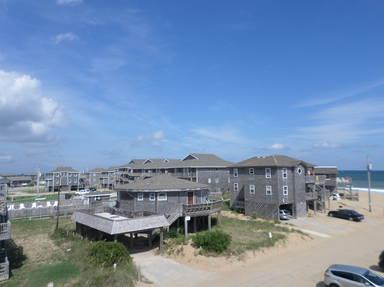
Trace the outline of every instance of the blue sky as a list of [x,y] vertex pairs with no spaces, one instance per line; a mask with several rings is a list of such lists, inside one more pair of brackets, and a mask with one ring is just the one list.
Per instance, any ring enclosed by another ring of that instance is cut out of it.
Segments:
[[110,166],[126,163],[132,158],[160,157],[179,158],[191,152],[212,152],[230,161],[238,161],[254,155],[286,154],[322,165],[337,165],[343,169],[362,169],[368,155],[376,169],[384,169],[384,33],[384,1],[362,1],[327,1],[127,1],[65,0],[34,1],[0,0],[0,172],[46,170],[58,165],[70,165],[80,170],[101,166]]

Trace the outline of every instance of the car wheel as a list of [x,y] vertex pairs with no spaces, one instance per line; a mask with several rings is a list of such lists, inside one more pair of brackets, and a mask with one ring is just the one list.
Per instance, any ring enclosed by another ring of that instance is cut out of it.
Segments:
[[329,217],[333,217],[333,213],[329,213],[328,215]]
[[335,284],[330,284],[329,287],[339,287],[339,285]]
[[353,218],[351,217],[350,216],[349,221],[353,221]]

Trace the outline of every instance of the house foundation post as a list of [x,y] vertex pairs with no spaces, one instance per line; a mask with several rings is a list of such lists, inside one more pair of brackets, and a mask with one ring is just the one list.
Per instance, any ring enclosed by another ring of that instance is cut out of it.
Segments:
[[116,244],[117,240],[118,235],[116,233],[114,236],[114,241]]
[[197,219],[199,218],[195,217],[193,219],[193,230],[195,234],[197,231]]
[[211,231],[211,214],[209,214],[208,217],[208,230]]
[[148,235],[148,247],[151,248],[152,248],[152,232],[149,232]]
[[185,238],[188,238],[188,222],[185,216],[184,219],[184,232]]
[[160,237],[159,250],[162,251],[163,249],[163,228],[160,228]]
[[221,222],[221,211],[218,212],[217,220],[217,224],[220,224]]
[[133,233],[128,234],[130,235],[129,238],[129,246],[132,250],[133,246]]

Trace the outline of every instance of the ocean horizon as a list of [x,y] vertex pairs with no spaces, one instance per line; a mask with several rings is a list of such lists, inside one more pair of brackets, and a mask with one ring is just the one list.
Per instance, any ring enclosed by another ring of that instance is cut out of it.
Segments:
[[[368,180],[367,171],[365,170],[339,170],[338,175],[339,178],[345,177],[349,177],[352,178],[352,186],[354,191],[368,192]],[[374,170],[375,171],[371,171],[371,191],[373,192],[377,192],[384,193],[384,171],[380,171]]]

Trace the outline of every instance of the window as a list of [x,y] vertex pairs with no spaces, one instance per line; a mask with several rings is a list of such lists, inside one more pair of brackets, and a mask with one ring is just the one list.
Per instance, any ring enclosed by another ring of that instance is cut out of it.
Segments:
[[234,177],[238,177],[238,168],[234,168],[233,171],[233,175]]
[[143,201],[144,199],[144,194],[142,193],[138,193],[137,196],[137,201]]
[[271,196],[272,194],[272,186],[271,185],[267,185],[266,188],[266,194],[267,196]]
[[297,167],[297,172],[300,176],[303,172],[303,171],[301,167],[300,167],[298,169]]
[[255,185],[249,185],[249,193],[251,194],[255,194]]
[[68,182],[70,185],[72,183],[71,179],[69,179]]
[[283,188],[283,195],[286,196],[288,195],[288,185],[284,185]]
[[272,177],[272,173],[271,168],[266,168],[265,171],[265,176],[268,180],[269,179]]
[[161,193],[158,193],[158,201],[167,201],[167,193],[163,192],[159,192]]
[[282,175],[283,179],[287,179],[288,177],[288,172],[287,168],[283,168],[282,171]]
[[254,168],[249,168],[249,175],[254,175]]
[[238,192],[238,183],[234,183],[234,192]]
[[155,194],[156,193],[150,193],[149,196],[149,200],[151,201],[155,201],[155,197],[156,199]]
[[208,178],[208,184],[212,183],[211,182],[211,178]]

